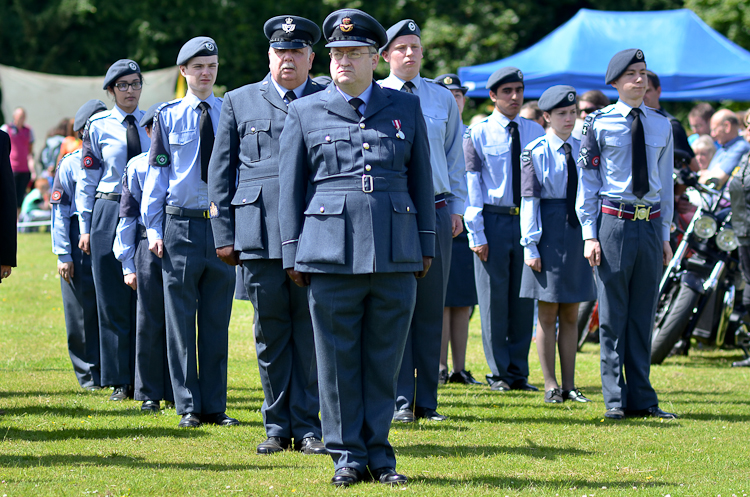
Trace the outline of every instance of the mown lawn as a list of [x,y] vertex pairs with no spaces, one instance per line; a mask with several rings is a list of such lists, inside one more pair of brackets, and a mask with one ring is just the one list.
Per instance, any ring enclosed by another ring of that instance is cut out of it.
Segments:
[[[369,483],[336,491],[329,485],[332,469],[330,458],[290,453],[267,456],[255,455],[255,446],[265,438],[260,412],[262,398],[251,332],[252,310],[247,302],[235,302],[230,333],[228,413],[244,423],[236,428],[205,427],[188,431],[177,429],[178,416],[171,410],[154,417],[141,415],[138,401],[108,402],[109,391],[87,392],[78,387],[67,355],[60,289],[48,233],[20,235],[19,266],[0,288],[0,408],[6,412],[0,418],[0,496],[57,495],[327,495],[344,492],[350,495],[412,494],[417,495],[525,495],[606,496],[625,495],[744,496],[750,492],[750,369],[731,369],[731,362],[742,357],[739,351],[697,351],[688,359],[668,359],[663,366],[653,367],[651,376],[665,410],[680,413],[680,419],[668,422],[652,419],[604,420],[598,365],[598,346],[588,343],[578,357],[578,386],[596,402],[584,405],[545,406],[542,393],[492,392],[485,386],[448,385],[440,388],[440,412],[450,416],[449,421],[394,426],[390,437],[398,455],[399,470],[411,478],[409,486],[396,490]],[[488,372],[482,352],[477,312],[471,326],[468,366],[479,380]],[[536,352],[532,346],[530,382],[543,385]]]

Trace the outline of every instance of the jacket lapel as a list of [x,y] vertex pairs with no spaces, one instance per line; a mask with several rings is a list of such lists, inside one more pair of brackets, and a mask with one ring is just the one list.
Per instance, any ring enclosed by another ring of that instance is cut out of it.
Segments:
[[263,96],[270,104],[286,113],[287,113],[287,104],[283,100],[276,89],[271,79],[271,74],[269,73],[264,80],[260,88],[260,91]]

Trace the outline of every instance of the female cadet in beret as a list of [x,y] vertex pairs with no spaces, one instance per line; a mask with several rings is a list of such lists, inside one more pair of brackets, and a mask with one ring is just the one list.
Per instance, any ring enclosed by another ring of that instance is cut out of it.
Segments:
[[110,400],[123,400],[132,394],[133,378],[131,344],[134,340],[135,292],[123,282],[121,265],[113,255],[113,244],[119,217],[119,203],[121,195],[121,180],[128,160],[149,149],[150,140],[143,127],[138,125],[144,113],[138,108],[143,81],[138,64],[132,60],[122,59],[114,63],[106,73],[103,88],[116,101],[112,109],[93,115],[84,130],[81,163],[83,171],[76,187],[76,207],[80,230],[79,248],[86,253],[90,253],[99,315],[101,384],[115,387]]
[[[583,242],[580,225],[574,208],[578,182],[575,160],[579,153],[580,141],[571,136],[577,114],[575,89],[569,86],[559,85],[545,91],[538,102],[544,118],[549,124],[546,134],[528,144],[522,155],[521,168],[521,243],[524,247],[525,266],[522,277],[520,297],[538,299],[537,349],[545,381],[545,403],[561,403],[565,400],[590,402],[575,386],[574,374],[577,345],[577,319],[579,302],[596,299],[593,275],[583,254]],[[555,350],[556,338],[559,346],[562,380],[562,391],[555,376]],[[559,319],[559,333],[556,337],[556,323]]]

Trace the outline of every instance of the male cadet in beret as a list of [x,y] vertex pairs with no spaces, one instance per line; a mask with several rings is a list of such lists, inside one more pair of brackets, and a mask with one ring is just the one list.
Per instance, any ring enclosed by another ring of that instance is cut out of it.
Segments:
[[672,256],[669,240],[673,209],[673,136],[669,120],[642,102],[648,86],[645,57],[640,49],[629,49],[616,53],[608,65],[605,82],[618,90],[619,99],[616,103],[588,115],[584,123],[578,164],[580,175],[576,206],[584,240],[584,255],[596,270],[599,306],[602,386],[607,418],[619,420],[626,416],[652,416],[669,419],[677,416],[659,409],[657,396],[649,381],[652,326],[654,322],[658,286],[663,269]]
[[[113,249],[115,256],[122,264],[124,282],[138,293],[136,323],[134,399],[142,401],[141,411],[146,414],[158,413],[160,409],[160,400],[164,399],[169,406],[174,400],[167,361],[166,334],[162,269],[162,259],[150,251],[145,227],[140,214],[140,207],[145,179],[149,167],[147,151],[129,160],[123,176],[122,193],[120,204],[120,220],[118,224]],[[139,123],[151,138],[155,112],[162,104],[158,103],[151,106],[144,114]]]
[[[196,37],[183,44],[176,62],[188,85],[188,92],[184,98],[171,101],[159,108],[154,119],[149,164],[142,195],[141,212],[146,227],[150,250],[163,260],[164,299],[166,318],[168,360],[177,414],[182,415],[179,427],[198,427],[202,422],[223,426],[238,425],[238,420],[226,416],[228,332],[236,271],[216,257],[212,228],[209,218],[208,169],[222,103],[212,92],[218,71],[218,49],[213,39],[206,37]],[[196,313],[198,326],[196,338]]]
[[405,483],[408,478],[395,472],[396,460],[388,436],[396,395],[396,382],[416,298],[416,277],[424,277],[434,256],[435,218],[427,133],[417,97],[380,87],[371,79],[379,59],[377,48],[386,44],[387,33],[374,18],[356,9],[342,9],[327,16],[322,27],[329,48],[332,83],[326,90],[291,103],[280,141],[279,176],[281,188],[279,211],[284,267],[297,285],[310,287],[308,292],[317,358],[323,440],[336,468],[331,484],[342,487],[362,481],[368,469],[375,480],[385,484]]
[[533,300],[519,297],[524,260],[519,217],[521,198],[521,154],[526,145],[544,134],[544,129],[537,123],[518,116],[524,93],[523,73],[515,67],[503,67],[492,74],[486,85],[495,108],[492,114],[469,128],[463,138],[467,172],[468,196],[465,218],[471,248],[477,256],[474,260],[474,267],[485,356],[491,371],[486,378],[492,390],[499,391],[517,390],[534,391],[539,390],[527,382],[529,372],[528,358],[533,328]]
[[378,83],[383,87],[417,95],[427,125],[434,192],[436,223],[435,256],[432,269],[417,285],[417,300],[398,381],[394,421],[413,422],[417,417],[441,422],[447,418],[436,411],[443,312],[451,261],[452,239],[463,230],[462,215],[465,207],[466,187],[464,174],[465,166],[462,148],[463,127],[457,104],[451,93],[439,84],[421,77],[420,71],[423,54],[419,28],[413,20],[405,19],[391,26],[387,32],[387,44],[379,49],[384,60],[390,64],[390,75]]
[[263,27],[270,44],[268,51],[270,73],[260,82],[241,87],[225,95],[209,171],[209,195],[212,225],[217,255],[230,266],[241,262],[245,286],[256,312],[255,341],[264,400],[261,410],[267,437],[256,449],[259,454],[269,454],[289,449],[294,438],[294,449],[309,454],[327,454],[321,440],[317,375],[313,334],[306,289],[300,288],[289,279],[282,265],[281,236],[278,217],[279,201],[279,139],[287,114],[287,107],[292,101],[324,89],[308,77],[314,57],[312,47],[321,37],[320,29],[316,24],[302,17],[287,15],[270,18]]
[[[53,251],[58,257],[57,269],[61,279],[61,288],[66,325],[68,349],[75,373],[81,387],[91,390],[101,389],[100,371],[99,330],[95,290],[92,272],[90,255],[78,248],[79,226],[76,214],[75,194],[76,184],[82,172],[81,165],[82,151],[78,150],[63,157],[58,164],[50,200],[52,207],[52,241]],[[87,122],[92,115],[106,110],[106,105],[97,98],[85,103],[77,112],[74,119],[74,129],[80,137]]]

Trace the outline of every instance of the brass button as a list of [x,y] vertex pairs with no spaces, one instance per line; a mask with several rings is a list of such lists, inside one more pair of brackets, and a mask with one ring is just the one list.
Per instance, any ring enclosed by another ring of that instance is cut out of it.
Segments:
[[255,132],[256,130],[256,128],[255,127],[251,127],[251,132]]
[[321,213],[324,213],[325,211],[325,207],[323,206],[321,206],[319,210],[320,210]]
[[364,142],[363,147],[365,150],[369,150],[370,148],[370,147],[369,143],[365,143]]
[[366,172],[367,171],[370,171],[371,169],[371,165],[367,164],[365,167]]
[[331,138],[330,136],[326,136],[325,139],[327,142],[331,142]]
[[365,129],[365,125],[364,123],[360,123],[359,125],[361,129]]
[[407,206],[406,211],[409,212],[410,212],[410,208],[411,207]]
[[244,197],[242,201],[243,204],[246,203],[246,199]]

